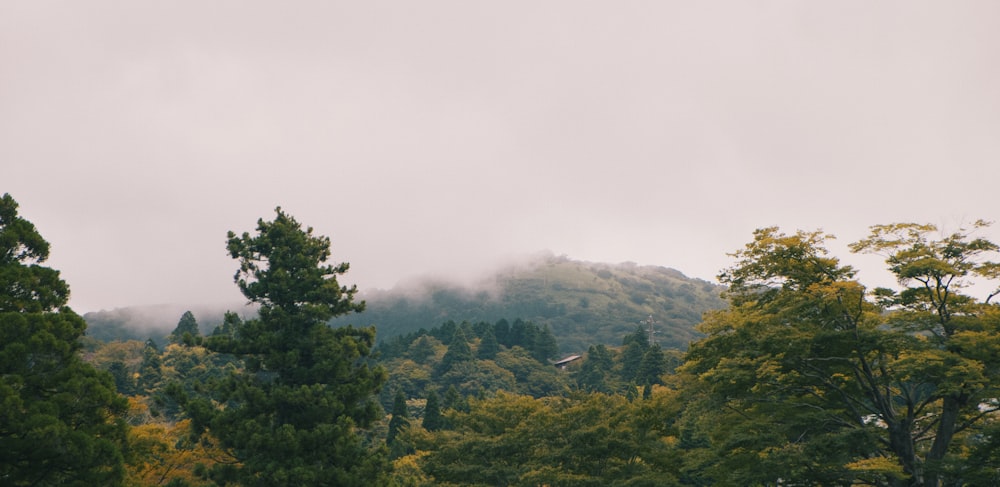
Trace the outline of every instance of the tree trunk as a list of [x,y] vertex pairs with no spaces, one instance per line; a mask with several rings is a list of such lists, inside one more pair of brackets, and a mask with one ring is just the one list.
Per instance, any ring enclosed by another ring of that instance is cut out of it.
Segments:
[[909,417],[904,420],[891,422],[888,426],[889,432],[890,448],[897,455],[901,462],[905,473],[909,474],[910,478],[902,482],[900,485],[911,487],[924,487],[924,482],[921,462],[917,457],[911,433],[911,421]]
[[[953,396],[947,396],[943,399],[942,410],[935,438],[931,448],[926,459],[929,464],[936,465],[945,457],[954,435],[957,422],[960,410],[967,398]],[[925,485],[929,487],[939,487],[939,476],[936,469],[932,469],[927,475]]]

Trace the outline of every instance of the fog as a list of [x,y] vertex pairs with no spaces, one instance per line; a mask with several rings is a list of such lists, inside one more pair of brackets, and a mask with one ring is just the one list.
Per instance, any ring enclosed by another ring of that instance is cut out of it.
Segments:
[[[72,289],[71,305],[80,312],[159,303],[200,304],[242,302],[231,277],[238,266],[225,253],[226,231],[252,231],[258,218],[271,219],[276,205],[333,240],[333,259],[352,263],[342,282],[371,291],[426,275],[471,282],[510,259],[545,251],[579,260],[664,265],[710,281],[759,227],[778,225],[787,230],[820,228],[837,236],[834,253],[862,269],[861,279],[885,284],[878,258],[850,256],[843,248],[874,224],[904,221],[935,223],[950,231],[979,218],[996,219],[1000,153],[1000,4],[993,2],[627,2],[552,1],[548,2],[171,2],[97,1],[2,2],[0,13],[0,192],[9,192],[53,247],[49,265],[60,270]],[[984,234],[1000,241],[997,227]]]

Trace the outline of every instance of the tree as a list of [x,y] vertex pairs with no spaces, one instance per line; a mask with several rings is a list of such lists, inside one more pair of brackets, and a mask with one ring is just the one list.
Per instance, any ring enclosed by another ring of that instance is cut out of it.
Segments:
[[541,363],[547,364],[549,359],[557,356],[559,351],[557,341],[547,324],[534,336],[534,343],[532,349],[532,356]]
[[492,326],[484,329],[483,333],[477,352],[477,358],[484,360],[493,360],[500,350],[500,347],[496,337]]
[[667,359],[662,349],[657,345],[653,345],[647,349],[643,356],[638,368],[635,378],[637,382],[648,386],[654,384],[662,384],[662,376],[667,372]]
[[235,334],[235,330],[242,324],[242,321],[236,313],[231,311],[225,311],[222,324],[216,326],[212,333],[213,336],[227,336],[231,337]]
[[438,367],[439,371],[439,375],[444,375],[459,363],[473,361],[474,357],[470,347],[465,333],[461,328],[457,328],[448,346],[447,351]]
[[176,327],[169,336],[170,343],[183,343],[189,346],[193,345],[196,340],[200,335],[198,324],[191,311],[185,311],[179,321]]
[[440,402],[437,394],[433,391],[429,391],[427,397],[422,424],[423,428],[429,431],[434,431],[440,429],[443,425],[443,419],[441,412]]
[[409,415],[405,397],[402,391],[397,390],[394,399],[391,413],[392,417],[389,423],[386,442],[391,445],[394,441],[400,429],[409,424]]
[[599,392],[608,393],[612,392],[613,388],[608,382],[608,377],[611,372],[613,365],[613,357],[611,352],[604,344],[600,344],[590,346],[586,357],[581,367],[577,378],[578,386],[582,389],[588,392]]
[[149,338],[145,343],[142,353],[142,361],[139,368],[139,375],[137,381],[137,392],[149,394],[159,385],[162,380],[162,366],[161,353],[157,345],[153,339]]
[[494,334],[499,344],[509,347],[511,347],[509,332],[510,334],[510,323],[505,319],[499,319],[494,325]]
[[850,246],[854,252],[881,252],[905,289],[896,292],[880,288],[871,293],[855,278],[855,270],[828,255],[823,243],[830,237],[820,232],[780,233],[775,227],[758,230],[753,241],[734,255],[738,262],[719,276],[729,287],[730,308],[709,314],[699,329],[709,337],[692,345],[681,371],[689,378],[686,394],[692,398],[682,423],[697,425],[680,436],[694,439],[687,469],[693,476],[720,485],[746,485],[783,482],[831,485],[866,484],[904,486],[962,485],[968,472],[963,455],[984,445],[985,437],[977,432],[991,425],[996,406],[1000,316],[996,307],[959,293],[968,278],[996,278],[997,264],[987,259],[998,247],[962,231],[936,241],[929,237],[937,229],[929,225],[900,224],[873,227],[871,236]]
[[123,448],[128,427],[122,417],[127,409],[127,401],[116,393],[111,374],[97,371],[79,357],[80,339],[86,328],[84,320],[67,306],[69,288],[56,270],[39,265],[49,257],[49,245],[31,223],[17,216],[18,203],[6,193],[0,200],[0,478],[4,485],[120,485],[124,475]]
[[651,346],[648,341],[646,332],[642,326],[637,326],[634,332],[624,337],[623,342],[623,349],[620,355],[621,378],[627,382],[635,381],[640,371],[640,367],[644,356]]
[[208,428],[241,463],[226,480],[248,485],[328,485],[357,486],[378,484],[386,465],[385,448],[373,450],[365,446],[359,430],[370,427],[381,412],[375,397],[386,379],[383,368],[370,366],[368,361],[375,338],[375,328],[331,328],[325,323],[335,316],[363,310],[364,302],[354,302],[356,287],[340,286],[336,277],[347,272],[349,264],[329,265],[330,245],[329,238],[313,235],[313,228],[305,228],[278,207],[274,221],[258,220],[256,234],[228,235],[228,251],[241,265],[233,279],[250,302],[259,305],[259,318],[240,323],[232,336],[218,335],[210,337],[206,344],[212,350],[234,354],[246,364],[244,372],[232,374],[215,389],[216,403],[198,397],[185,402],[197,430]]

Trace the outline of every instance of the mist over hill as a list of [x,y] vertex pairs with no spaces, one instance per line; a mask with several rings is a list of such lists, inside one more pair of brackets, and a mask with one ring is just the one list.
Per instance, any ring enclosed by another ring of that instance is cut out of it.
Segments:
[[166,338],[175,328],[184,312],[191,311],[197,321],[202,334],[210,334],[217,325],[221,324],[226,311],[233,311],[245,318],[254,316],[257,312],[251,307],[237,302],[228,306],[224,304],[212,305],[187,306],[180,304],[167,304],[126,307],[87,313],[82,316],[87,323],[86,336],[105,342],[117,340],[144,340],[151,338],[161,345],[165,342]]
[[[693,329],[705,311],[721,308],[726,304],[720,297],[721,287],[707,281],[687,277],[678,270],[659,266],[643,266],[632,263],[611,264],[576,261],[565,257],[543,254],[503,267],[475,283],[459,283],[445,279],[425,278],[403,283],[389,290],[363,291],[359,297],[367,302],[366,312],[337,317],[331,325],[377,326],[378,341],[432,327],[448,321],[488,322],[519,318],[549,327],[559,342],[560,350],[566,353],[584,351],[591,344],[621,345],[621,339],[650,317],[655,321],[656,339],[663,347],[685,349],[690,342],[701,336]],[[255,315],[253,308],[238,303],[230,305],[186,307],[182,305],[131,307],[85,314],[89,336],[104,341],[153,338],[159,343],[172,331],[185,310],[192,311],[203,333],[210,333],[222,320],[224,312],[232,309],[245,318]]]
[[336,325],[377,325],[379,340],[432,327],[447,321],[494,322],[502,318],[520,318],[550,327],[563,352],[585,351],[592,344],[620,345],[623,337],[651,316],[655,322],[656,340],[664,347],[686,349],[689,342],[701,336],[693,329],[705,311],[724,307],[725,303],[720,297],[721,287],[707,281],[690,278],[675,269],[657,266],[642,266],[632,263],[612,264],[577,261],[562,257],[548,255],[500,269],[492,276],[476,284],[462,285],[430,279],[399,286],[391,290],[366,293],[367,310],[363,313],[339,317],[332,322]]

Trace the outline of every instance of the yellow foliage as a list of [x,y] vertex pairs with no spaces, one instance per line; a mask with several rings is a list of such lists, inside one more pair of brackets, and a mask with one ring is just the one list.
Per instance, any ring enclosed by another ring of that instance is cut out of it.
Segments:
[[[127,486],[155,486],[164,485],[176,479],[182,480],[193,486],[212,484],[196,476],[196,469],[200,467],[210,467],[217,463],[236,463],[235,459],[221,448],[215,439],[207,435],[192,440],[190,420],[183,420],[176,423],[160,423],[146,422],[132,428],[129,435],[130,458],[127,467]],[[149,408],[139,399],[134,397],[130,399],[130,418],[140,417]]]
[[417,450],[415,453],[401,457],[393,461],[393,477],[398,485],[409,486],[413,486],[434,485],[434,478],[425,473],[420,466],[420,460],[427,456],[430,452]]
[[888,476],[895,478],[905,478],[909,476],[905,473],[901,464],[896,459],[887,457],[875,457],[862,459],[846,464],[845,468],[859,474],[863,477],[867,474],[869,475]]

